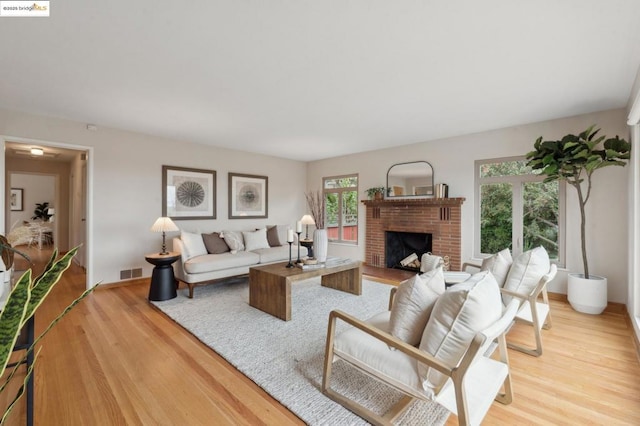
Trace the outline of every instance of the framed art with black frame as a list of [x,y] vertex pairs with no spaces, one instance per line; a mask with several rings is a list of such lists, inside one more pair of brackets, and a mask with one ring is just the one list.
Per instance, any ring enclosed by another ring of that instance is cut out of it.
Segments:
[[10,211],[23,211],[23,197],[24,193],[22,188],[11,188],[10,193]]
[[233,173],[229,173],[229,219],[268,218],[268,176],[262,176]]
[[162,165],[162,216],[167,216],[174,220],[193,219],[216,219],[216,171]]

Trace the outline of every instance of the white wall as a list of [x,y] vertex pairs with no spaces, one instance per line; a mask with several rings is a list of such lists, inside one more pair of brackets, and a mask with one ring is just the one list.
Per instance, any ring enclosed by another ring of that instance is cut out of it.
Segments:
[[[0,134],[7,138],[27,138],[92,148],[93,174],[90,178],[93,192],[87,219],[93,228],[92,245],[89,262],[93,280],[108,283],[119,281],[119,270],[143,267],[144,275],[150,277],[152,266],[145,262],[144,255],[160,250],[161,237],[148,229],[161,214],[161,166],[166,165],[217,170],[217,220],[182,220],[176,222],[179,227],[192,231],[210,231],[224,229],[250,229],[268,224],[294,224],[305,212],[306,164],[302,162],[172,140],[113,129],[101,128],[96,132],[86,131],[86,124],[0,109]],[[269,215],[267,219],[251,220],[228,220],[227,197],[227,172],[245,173],[269,176]]]
[[[429,141],[406,146],[369,152],[309,163],[307,178],[309,189],[321,188],[322,177],[352,173],[359,173],[360,198],[366,199],[364,191],[372,186],[385,186],[386,174],[389,167],[395,163],[422,160],[430,162],[434,169],[434,183],[447,183],[449,187],[449,197],[466,197],[462,210],[462,261],[472,258],[473,251],[474,217],[474,160],[524,155],[531,150],[534,142],[540,135],[549,140],[559,138],[570,132],[578,133],[594,123],[600,126],[603,134],[612,137],[617,135],[629,140],[625,109],[620,109],[491,131],[440,140]],[[587,206],[587,244],[591,273],[608,276],[610,301],[627,303],[627,258],[626,254],[628,233],[627,206],[627,178],[630,168],[610,167],[596,172],[594,182],[592,197]],[[571,271],[581,272],[581,264],[578,209],[575,192],[570,186],[567,190],[567,254],[566,269]],[[364,260],[365,236],[365,208],[360,204],[359,244],[355,247],[330,243],[329,251],[331,255],[348,256]],[[551,292],[566,293],[566,270],[550,285]]]
[[30,221],[34,214],[36,203],[41,203],[48,202],[50,206],[53,206],[55,193],[55,177],[46,175],[11,173],[9,179],[11,188],[19,188],[23,189],[23,211],[10,211],[9,223],[11,227],[15,222]]

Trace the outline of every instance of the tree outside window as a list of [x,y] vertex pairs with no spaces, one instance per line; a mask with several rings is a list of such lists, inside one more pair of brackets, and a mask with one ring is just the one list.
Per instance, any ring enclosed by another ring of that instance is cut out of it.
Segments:
[[556,181],[544,183],[539,171],[527,167],[524,157],[499,160],[484,160],[476,163],[476,193],[479,209],[477,213],[476,240],[476,255],[492,254],[508,247],[515,256],[540,244],[546,249],[551,259],[562,262],[564,257],[562,232],[564,224],[563,184]]
[[333,242],[338,242],[352,244],[356,244],[358,236],[358,175],[346,175],[348,176],[329,177],[323,179],[323,189],[325,200],[326,227],[329,240]]

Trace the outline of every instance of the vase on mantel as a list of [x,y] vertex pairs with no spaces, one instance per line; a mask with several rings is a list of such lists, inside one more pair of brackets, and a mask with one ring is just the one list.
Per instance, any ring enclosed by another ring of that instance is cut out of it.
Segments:
[[313,236],[313,249],[315,257],[320,263],[325,262],[327,258],[328,244],[328,235],[326,229],[315,229]]

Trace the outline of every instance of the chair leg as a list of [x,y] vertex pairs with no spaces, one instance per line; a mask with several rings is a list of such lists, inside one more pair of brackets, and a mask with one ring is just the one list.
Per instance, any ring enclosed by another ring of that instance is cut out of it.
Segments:
[[509,370],[505,378],[503,386],[504,392],[500,393],[496,396],[495,400],[505,405],[510,404],[513,400],[513,393],[510,374],[510,366],[508,356],[506,338],[503,333],[498,339],[500,358],[501,361],[509,366]]

